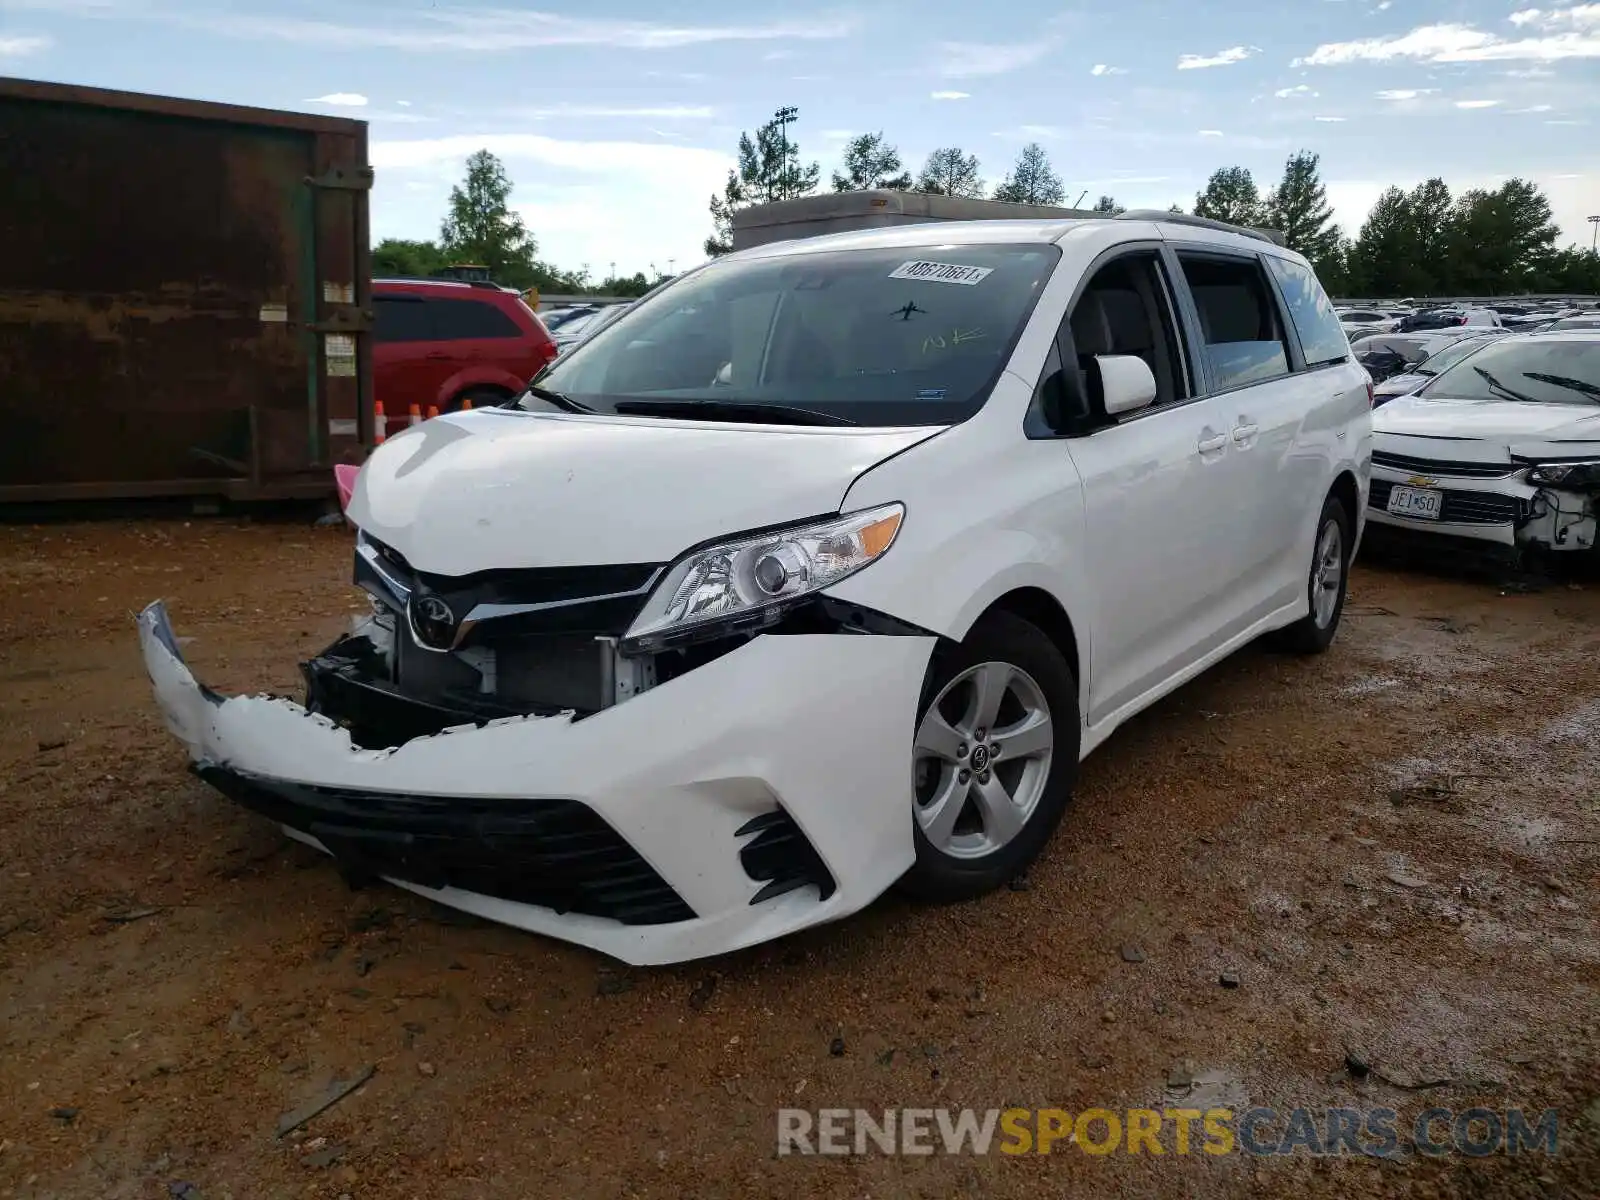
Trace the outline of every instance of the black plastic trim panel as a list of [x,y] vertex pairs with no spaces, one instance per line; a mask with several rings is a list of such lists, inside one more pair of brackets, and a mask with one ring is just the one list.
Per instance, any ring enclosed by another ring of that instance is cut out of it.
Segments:
[[215,765],[199,765],[195,773],[229,798],[279,823],[317,838],[355,880],[387,877],[434,889],[449,887],[512,902],[615,920],[628,925],[659,925],[695,919],[694,911],[624,838],[587,805],[572,799],[450,797],[326,787],[263,777]]

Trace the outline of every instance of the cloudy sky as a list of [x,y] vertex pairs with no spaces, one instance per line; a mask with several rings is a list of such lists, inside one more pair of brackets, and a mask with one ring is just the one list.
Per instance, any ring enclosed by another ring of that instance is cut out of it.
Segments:
[[795,138],[829,172],[845,137],[881,128],[913,167],[935,146],[957,144],[979,155],[985,176],[996,182],[1028,140],[1044,144],[1074,198],[1110,193],[1126,206],[1188,205],[1214,167],[1245,164],[1265,187],[1298,147],[1319,151],[1338,220],[1354,229],[1382,188],[1441,174],[1455,191],[1522,174],[1545,187],[1567,242],[1589,243],[1588,214],[1600,213],[1600,2],[1537,9],[1504,0],[1123,0],[1066,5],[1033,0],[979,6],[955,0],[853,0],[848,4],[714,0],[693,4],[614,0],[544,6],[464,0],[261,0],[0,0],[0,74],[358,117],[371,122],[374,236],[432,237],[466,154],[485,146],[507,162],[519,206],[548,260],[604,272],[697,262],[709,225],[705,203],[725,177],[737,136],[785,104],[799,107]]

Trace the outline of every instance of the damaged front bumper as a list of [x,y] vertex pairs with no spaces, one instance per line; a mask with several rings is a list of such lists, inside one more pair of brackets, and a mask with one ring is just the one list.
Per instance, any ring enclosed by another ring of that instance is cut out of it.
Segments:
[[[1407,459],[1391,453],[1375,457],[1368,503],[1369,521],[1391,532],[1424,534],[1486,545],[1512,555],[1521,550],[1582,551],[1596,548],[1600,497],[1591,490],[1544,485],[1530,480],[1528,463],[1441,463]],[[1437,516],[1417,516],[1398,509],[1396,488],[1438,494]]]
[[137,619],[144,660],[168,728],[184,743],[198,773],[226,794],[283,825],[291,834],[332,854],[353,874],[377,877],[482,917],[583,944],[633,964],[660,964],[725,952],[851,914],[882,894],[913,862],[910,740],[933,637],[832,633],[762,634],[684,674],[590,715],[508,716],[422,734],[386,749],[363,748],[345,727],[292,701],[264,696],[223,698],[197,681],[185,663],[160,601]]

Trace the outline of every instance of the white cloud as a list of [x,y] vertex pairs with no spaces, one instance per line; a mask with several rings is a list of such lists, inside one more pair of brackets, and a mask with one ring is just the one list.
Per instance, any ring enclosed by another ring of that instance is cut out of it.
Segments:
[[[1556,61],[1566,59],[1600,57],[1600,34],[1561,32],[1541,37],[1511,40],[1462,24],[1438,24],[1418,27],[1403,35],[1321,44],[1310,55],[1292,60],[1292,66],[1320,66],[1403,60],[1437,63],[1454,63],[1514,60]],[[1600,9],[1600,4],[1582,7]]]
[[1421,88],[1417,89],[1393,89],[1381,90],[1376,93],[1377,98],[1388,101],[1405,101],[1415,99],[1424,95],[1435,93],[1439,89],[1431,88]]
[[1198,131],[1198,136],[1210,138],[1219,138],[1224,136],[1222,130],[1210,129],[1203,129]]
[[1326,123],[1341,123],[1347,119],[1342,116],[1332,115],[1321,115],[1314,117],[1314,121]]
[[955,101],[970,98],[970,93],[954,90],[941,90],[930,93],[930,98],[934,100],[943,101]]
[[1119,75],[1123,75],[1127,74],[1126,69],[1105,64],[1096,64],[1091,68],[1090,75],[1098,77]]
[[1317,97],[1319,94],[1308,86],[1303,84],[1276,90],[1273,95],[1278,98]]
[[853,130],[845,129],[830,129],[822,131],[821,135],[825,140],[832,141],[844,141],[857,136]]
[[54,44],[51,38],[44,36],[9,36],[0,38],[0,59],[26,57],[47,50]]
[[1050,52],[1054,45],[1053,39],[1042,38],[1033,42],[1001,44],[944,42],[940,46],[942,61],[938,71],[946,78],[974,78],[1004,74],[1033,64]]
[[1546,29],[1573,28],[1600,28],[1600,3],[1587,3],[1564,8],[1545,10],[1530,8],[1513,13],[1509,18],[1510,22],[1518,27],[1533,26]]
[[1516,114],[1528,114],[1548,112],[1553,110],[1553,106],[1549,104],[1538,104],[1510,111]]
[[1501,100],[1493,99],[1470,99],[1454,101],[1454,106],[1459,109],[1469,110],[1484,109],[1495,107],[1501,104]]
[[68,7],[77,16],[143,19],[245,39],[281,41],[313,46],[320,50],[381,49],[436,54],[441,52],[502,53],[541,47],[589,45],[641,50],[663,50],[711,43],[844,38],[859,28],[859,20],[850,14],[812,16],[771,22],[696,24],[580,16],[557,12],[516,10],[511,7],[432,7],[404,13],[385,12],[369,22],[314,19],[222,9],[185,8],[174,0],[148,0],[130,5],[90,0],[6,0],[7,8],[55,11]]
[[356,93],[334,92],[310,99],[306,103],[315,103],[340,107],[366,107],[369,102],[365,95]]
[[406,107],[408,108],[412,106],[411,102],[407,100],[397,100],[396,104],[401,107]]
[[1260,47],[1239,45],[1219,51],[1215,55],[1205,56],[1187,53],[1180,56],[1177,65],[1178,70],[1202,69],[1236,64],[1260,52]]

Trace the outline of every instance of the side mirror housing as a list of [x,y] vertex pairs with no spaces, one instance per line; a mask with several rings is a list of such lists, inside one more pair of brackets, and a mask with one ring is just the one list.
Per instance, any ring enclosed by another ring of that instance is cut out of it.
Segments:
[[1141,357],[1130,355],[1095,356],[1101,406],[1108,418],[1137,411],[1150,405],[1157,396],[1157,385],[1151,369]]

